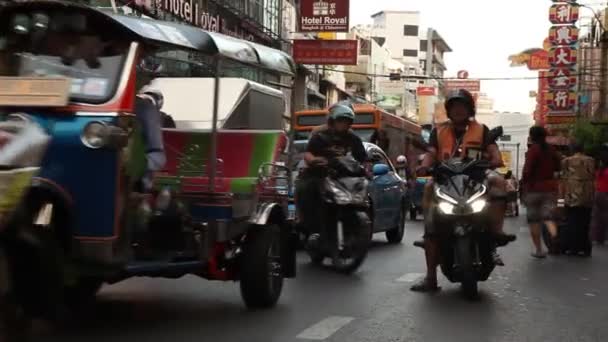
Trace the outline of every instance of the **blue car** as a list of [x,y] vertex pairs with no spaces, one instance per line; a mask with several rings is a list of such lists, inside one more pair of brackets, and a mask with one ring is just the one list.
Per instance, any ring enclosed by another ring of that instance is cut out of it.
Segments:
[[402,179],[398,174],[392,163],[385,153],[376,145],[369,143],[364,143],[368,156],[373,166],[373,178],[370,183],[369,188],[370,210],[369,215],[373,223],[373,233],[385,232],[388,241],[395,244],[400,243],[405,235],[405,227],[406,215],[408,211],[407,190],[406,180]]
[[[374,175],[370,181],[369,190],[370,209],[369,216],[372,220],[373,224],[373,232],[378,233],[385,232],[388,241],[395,244],[400,243],[404,237],[406,216],[408,212],[409,208],[406,194],[407,190],[406,181],[398,175],[395,168],[390,160],[384,152],[376,145],[369,143],[364,143],[364,147],[373,166]],[[306,146],[307,141],[302,140],[295,142],[295,149],[300,157]],[[294,220],[291,222],[297,222],[295,205],[292,201],[290,207],[290,217]],[[296,158],[293,166],[296,173],[303,163],[300,158]],[[301,239],[305,239],[305,232],[301,231],[301,227],[295,226],[300,232]]]

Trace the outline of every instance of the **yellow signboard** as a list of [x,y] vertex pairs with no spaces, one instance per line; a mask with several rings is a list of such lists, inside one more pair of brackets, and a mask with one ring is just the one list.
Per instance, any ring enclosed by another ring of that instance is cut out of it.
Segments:
[[66,106],[68,103],[68,98],[70,87],[70,80],[66,78],[45,78],[23,77],[0,77],[0,106],[32,106],[55,107]]
[[512,162],[512,151],[501,151],[502,159],[505,166],[497,170],[499,173],[504,174],[508,171],[511,170]]
[[334,40],[338,37],[337,36],[336,32],[319,32],[317,35],[318,39],[327,40]]

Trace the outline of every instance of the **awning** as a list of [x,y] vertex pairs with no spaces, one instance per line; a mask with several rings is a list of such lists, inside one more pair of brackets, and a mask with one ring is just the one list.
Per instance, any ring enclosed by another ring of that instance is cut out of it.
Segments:
[[40,0],[12,3],[3,8],[0,21],[8,20],[13,13],[34,12],[38,13],[47,11],[54,12],[80,14],[92,17],[96,17],[106,25],[99,30],[113,29],[124,34],[124,38],[169,48],[177,48],[194,50],[207,55],[223,57],[234,61],[283,74],[294,75],[296,67],[291,57],[285,52],[258,44],[217,33],[208,32],[193,26],[170,22],[121,15],[79,4],[56,1]]

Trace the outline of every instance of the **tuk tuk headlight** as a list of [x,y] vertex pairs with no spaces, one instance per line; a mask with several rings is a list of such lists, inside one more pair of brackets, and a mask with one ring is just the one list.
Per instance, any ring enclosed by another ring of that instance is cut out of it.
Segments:
[[106,124],[96,121],[92,121],[94,122],[90,122],[85,126],[81,135],[81,140],[85,146],[90,148],[97,149],[102,147],[106,145],[108,134],[108,128]]

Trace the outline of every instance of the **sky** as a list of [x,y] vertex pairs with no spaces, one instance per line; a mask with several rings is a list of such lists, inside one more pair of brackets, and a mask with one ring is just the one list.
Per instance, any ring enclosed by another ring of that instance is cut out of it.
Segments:
[[[372,23],[371,15],[383,10],[412,10],[421,12],[421,28],[434,27],[454,51],[444,57],[448,68],[445,77],[455,77],[458,70],[469,70],[470,78],[507,77],[535,77],[539,74],[524,67],[511,67],[507,57],[529,48],[541,48],[550,28],[549,11],[552,1],[548,0],[512,0],[508,1],[490,0],[351,0],[351,25]],[[495,100],[494,109],[500,111],[532,113],[535,106],[535,99],[529,98],[529,92],[538,88],[538,80],[511,80],[507,81],[482,81],[480,90]],[[599,0],[582,0],[581,4],[599,5]],[[585,10],[580,12],[583,17],[593,15],[590,11]]]

